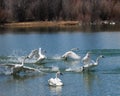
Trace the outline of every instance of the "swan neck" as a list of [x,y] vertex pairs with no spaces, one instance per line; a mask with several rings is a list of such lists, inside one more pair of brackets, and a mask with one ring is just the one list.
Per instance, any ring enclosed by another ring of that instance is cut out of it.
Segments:
[[58,78],[58,74],[56,72],[56,78]]
[[24,65],[24,61],[23,60],[21,65],[23,66]]
[[41,54],[41,48],[39,48],[39,54]]
[[21,65],[23,66],[26,58],[25,57],[22,61],[22,64]]
[[98,64],[98,62],[100,58],[100,57],[101,56],[97,57],[96,61]]

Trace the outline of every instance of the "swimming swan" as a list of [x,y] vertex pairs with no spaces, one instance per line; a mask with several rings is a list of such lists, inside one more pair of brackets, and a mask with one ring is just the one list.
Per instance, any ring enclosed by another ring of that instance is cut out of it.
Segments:
[[63,85],[62,81],[58,78],[58,75],[62,75],[62,74],[59,70],[56,74],[56,77],[55,78],[51,78],[48,80],[48,84],[51,86],[62,86]]

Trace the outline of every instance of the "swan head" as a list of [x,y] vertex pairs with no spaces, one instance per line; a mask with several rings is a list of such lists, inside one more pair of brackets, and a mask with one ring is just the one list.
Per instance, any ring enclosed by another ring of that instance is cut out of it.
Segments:
[[29,59],[30,57],[29,56],[25,56],[25,59]]
[[55,74],[59,75],[63,75],[64,74],[59,71]]
[[56,74],[56,78],[58,78],[58,75],[63,75],[59,70]]
[[106,58],[102,55],[98,56],[101,58]]
[[100,58],[105,58],[103,57],[105,56],[101,55],[97,57],[99,58],[96,59],[96,62],[97,64]]
[[60,75],[62,75],[64,74],[60,72]]
[[56,79],[58,75],[63,75],[63,72],[62,74],[59,70],[56,74]]
[[86,56],[89,57],[90,57],[91,53],[92,52],[87,52]]

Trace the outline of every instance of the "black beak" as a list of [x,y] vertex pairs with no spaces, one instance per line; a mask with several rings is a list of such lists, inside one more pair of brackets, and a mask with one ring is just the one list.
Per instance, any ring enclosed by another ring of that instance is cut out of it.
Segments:
[[27,56],[24,58],[29,59],[29,57]]
[[103,56],[102,54],[102,58],[106,58]]
[[63,73],[60,73],[60,75],[63,75]]

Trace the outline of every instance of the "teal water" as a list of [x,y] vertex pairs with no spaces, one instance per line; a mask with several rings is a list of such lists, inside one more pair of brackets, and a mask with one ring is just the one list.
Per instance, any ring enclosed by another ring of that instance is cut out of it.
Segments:
[[40,73],[35,73],[20,75],[5,75],[1,74],[0,77],[0,96],[120,96],[120,83],[119,85],[120,77],[120,42],[119,44],[120,38],[120,31],[111,31],[113,32],[105,31],[98,31],[94,32],[88,31],[87,32],[81,31],[67,31],[61,30],[56,32],[56,30],[48,30],[43,32],[43,30],[34,30],[29,32],[24,30],[13,30],[7,30],[5,34],[0,34],[0,64],[7,63],[9,63],[8,58],[9,56],[13,56],[20,57],[30,53],[31,50],[41,47],[47,51],[46,55],[49,57],[55,57],[60,56],[71,49],[72,48],[78,48],[80,49],[78,53],[82,58],[86,53],[86,52],[91,51],[92,53],[92,59],[94,59],[95,60],[97,56],[101,55],[101,54],[105,56],[105,58],[101,59],[98,66],[88,72],[66,72],[65,69],[71,67],[71,68],[80,66],[81,62],[68,62],[58,61],[42,64],[43,65],[39,64],[35,65],[38,66],[42,68],[51,68],[52,66],[56,66],[60,68],[60,69],[64,75],[60,77],[62,81],[64,84],[64,86],[58,87],[52,87],[48,85],[48,79],[55,76],[55,72],[53,72],[47,71],[42,74]]

